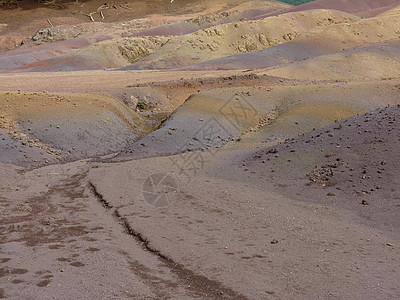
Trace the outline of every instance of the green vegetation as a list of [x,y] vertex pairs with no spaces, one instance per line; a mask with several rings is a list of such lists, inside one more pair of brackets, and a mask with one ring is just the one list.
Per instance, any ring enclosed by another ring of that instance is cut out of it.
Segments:
[[314,1],[316,0],[278,0],[278,1],[286,3],[293,5],[299,5],[310,2]]
[[146,109],[147,107],[147,106],[144,102],[140,101],[139,101],[137,105],[138,108],[141,109]]

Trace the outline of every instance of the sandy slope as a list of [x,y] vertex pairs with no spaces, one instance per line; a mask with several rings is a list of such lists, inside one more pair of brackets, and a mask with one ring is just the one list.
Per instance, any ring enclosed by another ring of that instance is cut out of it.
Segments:
[[227,76],[240,73],[242,71],[217,71],[212,73],[201,71],[176,72],[172,71],[139,71],[133,72],[125,71],[115,71],[111,72],[105,71],[90,71],[72,72],[40,73],[4,74],[0,74],[0,90],[5,91],[16,91],[19,89],[26,91],[50,91],[62,92],[85,91],[102,91],[117,88],[124,88],[129,85],[150,84],[153,82],[164,82],[174,80],[187,80],[193,78],[211,78],[221,76]]
[[[254,139],[243,138],[230,146],[169,157],[138,160],[121,164],[106,165],[90,172],[89,177],[104,201],[111,205],[136,233],[148,242],[148,248],[221,282],[251,299],[266,298],[314,297],[361,298],[392,298],[399,294],[395,272],[399,262],[395,257],[398,252],[398,193],[395,188],[398,169],[395,156],[398,148],[398,106],[343,121],[278,146],[259,150],[239,151],[242,142],[254,145]],[[349,94],[338,94],[344,87],[332,86],[332,97],[325,87],[314,87],[313,99],[299,87],[293,87],[293,95],[299,96],[299,90],[313,105],[297,104],[282,113],[265,129],[264,138],[270,138],[276,123],[283,132],[289,132],[281,121],[303,128],[306,120],[318,117],[316,101],[324,102],[321,97],[342,99],[330,111],[337,114],[339,105],[345,106],[343,99],[365,107],[366,96],[371,98],[367,102],[378,107],[383,104],[374,101],[388,96],[386,90],[379,95],[371,91],[382,87],[364,85],[347,87]],[[171,204],[164,208],[155,208],[146,203],[146,194],[136,195],[136,191],[146,186],[145,179],[160,173],[166,173],[173,178],[178,188],[169,192]],[[327,103],[322,103],[320,119],[328,119]],[[393,275],[382,283],[381,278],[388,271]],[[392,92],[393,101],[397,101],[397,91],[387,86]],[[245,98],[256,108],[254,97]],[[361,205],[362,199],[375,208]],[[355,258],[355,252],[362,258],[362,264]],[[106,181],[102,176],[105,172],[111,175]],[[282,94],[287,94],[288,88],[282,88]],[[164,143],[148,145],[153,148]],[[332,115],[331,120],[342,116]],[[383,263],[388,270],[380,269]],[[206,104],[205,107],[219,107]],[[202,112],[198,107],[195,112]]]
[[242,21],[250,19],[255,19],[267,13],[278,12],[286,8],[291,7],[290,5],[277,1],[271,1],[256,0],[252,1],[248,1],[242,4],[236,5],[229,9],[213,13],[204,14],[197,17],[149,29],[132,34],[135,36],[148,36],[171,35],[182,35],[190,33],[213,26],[221,24]]
[[352,50],[342,52],[344,53],[327,55],[309,59],[305,61],[295,63],[291,65],[279,67],[265,72],[260,71],[260,74],[266,74],[280,77],[313,80],[350,80],[359,79],[363,80],[370,79],[391,79],[400,77],[399,67],[400,62],[399,49],[399,40],[391,43],[380,44],[368,47],[362,47]]
[[133,68],[153,68],[151,69],[178,67],[234,54],[248,52],[266,48],[295,39],[306,32],[318,27],[323,27],[333,23],[345,23],[357,20],[357,18],[347,14],[329,11],[312,11],[299,14],[287,14],[259,20],[220,25],[170,40],[167,44],[154,54],[147,57],[133,66]]
[[[99,193],[138,234],[148,242],[148,247],[177,262],[182,263],[210,278],[216,279],[251,299],[265,298],[318,297],[356,298],[395,297],[399,293],[395,271],[398,267],[398,240],[397,213],[393,210],[390,218],[385,212],[386,222],[376,224],[375,217],[381,218],[379,210],[361,211],[361,196],[351,209],[335,208],[326,194],[333,188],[336,196],[342,189],[346,194],[346,180],[337,182],[322,190],[327,200],[319,200],[319,193],[310,188],[308,193],[302,191],[303,176],[297,179],[298,167],[302,175],[307,173],[302,169],[303,160],[294,158],[305,152],[290,143],[280,145],[277,151],[266,156],[261,154],[269,150],[257,152],[242,162],[232,159],[230,151],[220,150],[214,159],[210,154],[203,168],[198,170],[195,176],[179,175],[179,170],[172,163],[175,157],[159,158],[106,166],[91,172],[89,177]],[[173,203],[165,208],[154,208],[134,192],[142,187],[147,177],[160,172],[166,172],[173,177],[178,187],[176,194],[171,194]],[[346,145],[354,147],[354,153],[361,153],[360,158],[370,162],[370,157],[362,157],[364,151],[357,140],[351,140],[352,132],[344,129],[341,139],[349,138]],[[324,155],[338,148],[330,145],[331,138],[321,134],[321,144],[325,151],[315,148],[315,155]],[[379,118],[384,117],[386,123],[399,117],[395,109],[380,112]],[[398,150],[398,132],[394,131],[383,142]],[[394,185],[398,168],[394,164],[386,174]],[[329,159],[333,161],[339,156],[343,158],[343,166],[348,162],[346,152],[334,153]],[[393,202],[389,206],[382,202],[375,204],[384,207],[395,207],[398,194],[392,190]],[[290,180],[295,180],[297,188],[285,189],[288,174]],[[365,133],[361,140],[365,143],[377,133]],[[392,160],[395,153],[388,151],[382,159]],[[381,277],[389,271],[392,275],[382,283]],[[271,166],[260,162],[271,156]],[[355,119],[341,125],[357,124],[359,120]],[[102,178],[104,171],[111,175],[107,181]],[[387,198],[392,186],[382,192]],[[271,173],[275,169],[285,165],[286,169]],[[291,163],[284,164],[287,158],[291,158]],[[274,184],[281,193],[276,194]],[[317,156],[310,155],[311,162]],[[364,164],[360,161],[356,170]],[[306,200],[312,197],[314,204]],[[366,117],[372,121],[373,115]],[[297,144],[302,147],[301,139]],[[222,155],[226,160],[221,163]],[[386,225],[392,230],[386,231]],[[390,127],[396,128],[395,122]],[[361,262],[355,257],[362,257]]]
[[[399,115],[400,105],[380,109],[348,119],[343,120],[293,139],[275,147],[255,151],[243,160],[250,172],[255,171],[253,176],[272,177],[281,185],[280,191],[285,194],[295,195],[300,187],[304,184],[310,188],[303,188],[302,195],[297,198],[301,200],[321,203],[334,203],[338,206],[354,211],[378,228],[398,228],[399,223],[398,210],[400,195],[397,188],[399,164],[396,158],[399,147]],[[375,208],[362,207],[362,202],[366,205],[371,205]],[[319,198],[308,197],[312,194],[317,194]],[[291,177],[286,177],[290,169]]]
[[[213,22],[206,22],[193,33],[189,33],[181,37],[171,37],[174,33],[173,31],[159,32],[157,36],[116,39],[111,39],[111,34],[104,30],[100,31],[102,35],[97,35],[97,40],[107,40],[97,43],[92,35],[90,42],[87,38],[88,43],[96,43],[73,53],[59,53],[56,57],[54,52],[49,53],[49,59],[34,57],[35,58],[17,56],[13,59],[18,62],[12,66],[0,64],[1,69],[15,71],[63,71],[125,67],[145,57],[142,61],[135,64],[131,68],[148,69],[169,68],[191,64],[234,54],[263,49],[295,39],[304,33],[318,27],[323,27],[333,24],[355,22],[358,18],[346,14],[330,11],[318,10],[299,14],[295,13],[253,21],[236,21],[233,15],[222,16],[228,24],[213,26]],[[52,30],[37,39],[47,38],[50,33],[52,39],[57,40],[57,33]],[[18,50],[6,54],[9,58],[18,54]],[[203,23],[196,18],[190,20],[192,24]],[[114,36],[118,33],[118,25],[114,30]],[[217,24],[224,21],[217,19]],[[40,53],[44,52],[45,48]]]
[[[171,155],[186,152],[186,156],[192,156],[190,151],[224,145],[234,139],[241,138],[250,148],[261,143],[276,143],[331,123],[336,120],[348,117],[358,113],[367,112],[383,105],[398,103],[398,90],[395,86],[398,82],[376,83],[299,85],[293,86],[275,86],[271,88],[273,81],[266,87],[260,86],[256,88],[252,86],[244,87],[210,89],[192,96],[158,129],[137,142],[132,144],[123,151],[117,157],[125,160],[130,157],[137,158]],[[241,102],[247,106],[245,112],[240,112]],[[237,111],[239,115],[229,118],[232,111]],[[214,130],[219,133],[210,136]]]
[[[0,73],[0,298],[19,299],[295,299],[399,299],[400,237],[398,180],[399,170],[399,27],[397,1],[316,1],[296,8],[270,1],[249,1],[129,0],[127,5],[135,5],[135,11],[119,6],[104,10],[105,22],[87,23],[88,17],[75,12],[78,1],[63,10],[39,9],[29,12],[19,10],[0,12],[0,19],[8,26],[0,26],[0,50],[30,36],[50,20],[60,26],[42,32],[21,48],[0,54],[0,68],[5,69],[20,68],[18,73]],[[158,70],[54,72],[59,70],[96,69],[132,64],[137,67],[158,68],[189,66],[185,69]],[[98,2],[78,2],[83,13],[97,10]],[[373,18],[359,18],[376,14],[389,8],[393,8]],[[153,36],[164,30],[173,36]]]
[[[14,138],[20,141],[24,146],[37,147],[57,156],[58,160],[69,160],[112,153],[122,150],[136,140],[152,131],[154,126],[158,126],[158,122],[154,123],[157,119],[151,120],[133,112],[126,106],[112,98],[102,95],[74,94],[20,93],[0,93],[1,128]],[[1,159],[4,163],[11,162],[3,152]],[[42,160],[48,161],[45,156]]]
[[[398,10],[394,10],[390,13],[371,18],[361,20],[352,24],[338,25],[333,26],[304,38],[319,41],[325,36],[328,48],[335,49],[339,53],[333,53],[322,56],[312,57],[306,60],[290,64],[277,67],[261,74],[291,78],[299,78],[312,80],[319,79],[327,80],[330,79],[335,80],[379,78],[382,79],[400,76],[397,71],[398,57],[398,43],[400,28]],[[336,49],[343,45],[342,49],[343,51]]]
[[113,214],[105,209],[93,194],[84,178],[88,168],[85,163],[79,162],[63,166],[57,165],[27,172],[1,165],[2,175],[1,188],[2,194],[1,209],[2,215],[1,219],[0,258],[1,263],[0,274],[1,281],[0,296],[4,298],[18,299],[37,298],[45,299],[58,298],[73,298],[77,299],[110,298],[128,299],[137,298],[156,299],[160,297],[190,299],[195,296],[206,297],[210,290],[199,286],[190,287],[190,275],[182,268],[174,268],[168,261],[158,258],[148,251],[130,235],[125,233]]
[[[208,14],[159,28],[155,28],[153,33],[138,32],[136,37],[119,38],[141,27],[139,23],[117,24],[103,28],[96,28],[107,25],[88,24],[82,27],[98,33],[89,36],[81,33],[79,29],[67,27],[60,31],[60,27],[44,33],[43,36],[35,37],[40,43],[48,41],[49,34],[52,40],[73,38],[77,36],[86,37],[86,43],[95,43],[78,51],[69,51],[69,43],[64,41],[65,52],[56,52],[44,47],[35,49],[34,56],[20,55],[18,50],[7,53],[8,61],[0,62],[0,68],[9,71],[68,71],[126,67],[126,69],[158,69],[173,68],[210,61],[211,68],[229,68],[229,60],[215,61],[216,59],[263,49],[266,56],[256,57],[242,55],[234,58],[245,62],[235,62],[241,66],[249,59],[256,61],[264,61],[249,67],[262,68],[340,51],[395,39],[399,37],[399,28],[397,10],[393,9],[390,13],[371,18],[361,20],[355,16],[336,11],[319,9],[302,11],[296,11],[251,21],[237,21],[241,13],[256,14],[254,4],[235,6],[231,11],[214,14]],[[76,35],[69,36],[60,32],[76,32]],[[186,34],[177,38],[176,30]],[[226,24],[211,26],[220,23]],[[266,50],[271,47],[276,49]]]
[[[257,69],[281,65],[297,61],[314,58],[322,62],[315,71],[315,75],[328,69],[328,66],[321,66],[326,62],[328,65],[328,59],[318,57],[324,55],[333,54],[335,57],[343,55],[343,59],[335,59],[339,61],[343,60],[343,67],[350,62],[344,58],[352,53],[363,52],[369,52],[369,48],[363,48],[358,51],[352,49],[370,45],[378,45],[375,47],[382,47],[382,53],[379,55],[384,55],[385,48],[392,47],[378,44],[395,42],[399,37],[400,27],[398,22],[399,18],[397,9],[394,9],[386,14],[382,14],[375,18],[363,19],[352,22],[335,24],[332,20],[329,26],[318,27],[305,33],[293,40],[272,47],[257,51],[225,57],[208,61],[190,66],[189,69],[230,69],[243,68],[247,65],[248,68]],[[395,58],[397,54],[390,52],[387,56]],[[301,66],[293,72],[298,72],[302,77]],[[364,72],[354,72],[355,77]],[[283,67],[289,70],[291,65]],[[342,55],[344,50],[350,50],[350,52],[346,52]],[[299,62],[302,66],[307,63]],[[376,54],[376,51],[372,51],[372,55]],[[277,72],[273,75],[281,76]],[[333,75],[332,78],[337,78],[337,75]],[[327,74],[324,78],[330,77]],[[285,77],[290,76],[285,73]]]
[[353,1],[341,0],[317,0],[297,6],[293,7],[287,9],[286,12],[291,12],[308,10],[317,9],[331,9],[338,10],[350,13],[359,15],[363,17],[370,17],[392,8],[400,4],[398,0],[357,0]]
[[[66,36],[83,35],[94,37],[104,34],[136,29],[142,30],[167,23],[168,16],[173,19],[180,18],[191,18],[204,14],[213,13],[246,2],[246,0],[224,1],[198,0],[194,1],[186,0],[170,3],[163,0],[149,0],[143,1],[136,0],[108,2],[105,8],[98,1],[72,2],[51,5],[39,5],[30,1],[19,3],[19,7],[0,8],[0,22],[8,25],[6,29],[0,27],[0,51],[10,50],[20,45],[22,41],[29,39],[39,30],[46,28],[59,26],[62,28],[53,28],[55,33],[54,38],[65,39]],[[132,24],[128,23],[133,19],[142,19],[150,15],[154,15],[154,19],[135,20]],[[91,22],[88,16],[91,12],[96,23],[81,24]],[[114,23],[120,23],[116,26],[103,25],[102,23]],[[121,25],[128,21],[125,30]],[[100,14],[101,10],[103,12],[104,20]]]

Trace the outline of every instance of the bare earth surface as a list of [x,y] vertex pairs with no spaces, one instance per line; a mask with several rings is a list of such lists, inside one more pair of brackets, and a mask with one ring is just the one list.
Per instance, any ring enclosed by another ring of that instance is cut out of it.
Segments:
[[20,2],[1,4],[0,17],[0,299],[400,299],[400,97],[400,1],[388,0],[329,1],[319,0],[297,6],[269,0],[202,1],[170,0],[97,2],[88,1],[40,3]]

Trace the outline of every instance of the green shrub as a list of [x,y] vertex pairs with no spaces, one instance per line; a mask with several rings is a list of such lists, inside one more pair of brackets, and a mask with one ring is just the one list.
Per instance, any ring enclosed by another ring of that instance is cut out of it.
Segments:
[[139,101],[137,105],[138,108],[143,110],[147,108],[147,106],[144,102],[140,101]]

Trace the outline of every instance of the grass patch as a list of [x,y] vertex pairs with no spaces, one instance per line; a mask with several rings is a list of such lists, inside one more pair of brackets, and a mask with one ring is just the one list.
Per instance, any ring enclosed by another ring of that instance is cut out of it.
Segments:
[[144,102],[140,101],[139,101],[137,105],[138,108],[143,110],[147,108],[147,106]]

